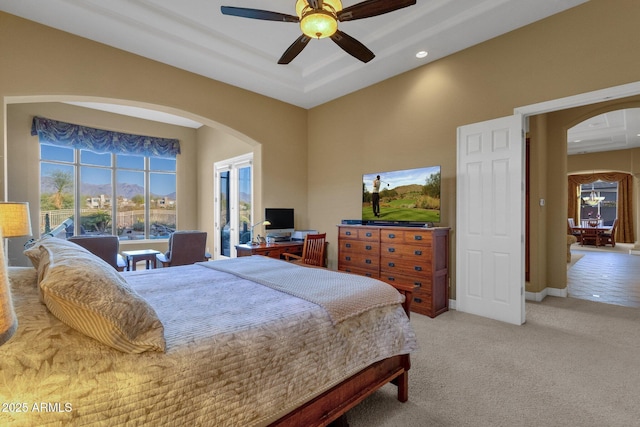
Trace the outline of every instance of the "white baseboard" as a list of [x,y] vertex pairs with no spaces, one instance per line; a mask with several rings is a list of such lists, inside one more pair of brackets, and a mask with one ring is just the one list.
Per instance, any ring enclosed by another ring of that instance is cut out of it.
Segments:
[[567,288],[560,289],[556,288],[550,288],[548,287],[540,292],[535,293],[533,292],[525,292],[525,300],[531,301],[540,302],[547,296],[551,296],[560,297],[566,298],[568,295]]

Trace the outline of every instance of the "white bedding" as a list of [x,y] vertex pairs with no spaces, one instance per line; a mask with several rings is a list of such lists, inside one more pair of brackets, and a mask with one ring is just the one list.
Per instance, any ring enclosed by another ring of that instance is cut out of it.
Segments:
[[[124,273],[131,286],[152,305],[164,325],[167,353],[126,354],[108,347],[68,327],[52,316],[38,299],[35,269],[11,269],[13,296],[19,323],[18,333],[0,348],[0,402],[14,404],[0,409],[0,425],[126,424],[240,426],[266,425],[377,360],[414,351],[417,346],[410,324],[400,305],[377,308],[334,325],[325,310],[315,304],[226,273],[195,265]],[[35,411],[43,404],[51,411]]]

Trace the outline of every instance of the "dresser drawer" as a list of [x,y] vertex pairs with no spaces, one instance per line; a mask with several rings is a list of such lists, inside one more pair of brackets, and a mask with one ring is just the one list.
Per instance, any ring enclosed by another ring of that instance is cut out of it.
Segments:
[[380,275],[380,279],[388,283],[393,284],[397,284],[407,286],[411,286],[414,290],[414,292],[419,291],[425,292],[429,294],[431,293],[431,279],[428,277],[416,276],[401,274],[397,274],[390,272],[385,271],[381,271]]
[[340,241],[340,253],[349,254],[368,254],[372,257],[378,257],[380,245],[377,241],[375,242],[371,241],[351,240],[347,239]]
[[432,233],[429,231],[417,229],[415,231],[411,230],[395,230],[385,230],[381,231],[380,240],[384,243],[388,243],[395,242],[399,244],[417,244],[425,247],[426,248],[431,248],[432,244]]
[[343,267],[360,268],[362,269],[379,271],[380,263],[378,254],[366,254],[354,252],[355,253],[348,253],[340,252],[338,262],[340,270]]
[[379,273],[377,269],[366,269],[362,268],[354,267],[350,265],[341,265],[337,270],[358,275],[379,279]]
[[432,268],[430,260],[415,258],[414,259],[390,258],[386,257],[380,260],[380,268],[381,272],[385,272],[391,274],[422,277],[431,277],[432,273]]
[[381,257],[384,259],[388,258],[397,259],[405,259],[416,260],[416,262],[431,262],[432,256],[432,249],[427,247],[416,245],[398,244],[398,242],[394,242],[390,243],[381,243]]
[[380,230],[378,229],[363,228],[353,227],[341,227],[340,232],[339,239],[354,239],[366,241],[379,242],[380,236]]

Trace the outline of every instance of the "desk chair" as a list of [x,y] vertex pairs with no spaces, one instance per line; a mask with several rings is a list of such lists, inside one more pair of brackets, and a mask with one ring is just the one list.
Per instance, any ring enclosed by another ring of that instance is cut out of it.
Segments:
[[291,261],[313,266],[326,267],[326,233],[320,234],[307,234],[304,240],[302,256],[288,253],[282,253],[283,257],[288,261]]
[[193,264],[197,262],[208,261],[211,255],[206,252],[206,248],[207,232],[192,230],[188,231],[174,231],[169,239],[169,244],[168,251],[164,254],[158,254],[156,257],[163,267]]
[[119,240],[117,236],[109,235],[82,235],[78,236],[72,236],[67,239],[69,241],[79,245],[105,261],[112,266],[118,271],[123,271],[126,266],[126,262],[123,257],[119,254]]

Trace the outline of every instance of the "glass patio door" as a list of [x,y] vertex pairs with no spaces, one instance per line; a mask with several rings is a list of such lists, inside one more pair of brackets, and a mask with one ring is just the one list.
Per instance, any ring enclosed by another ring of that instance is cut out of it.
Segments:
[[250,239],[250,230],[252,218],[253,193],[252,188],[252,163],[253,155],[250,154],[215,163],[215,222],[216,240],[214,250],[214,259],[231,258],[236,257],[235,245],[248,243]]

